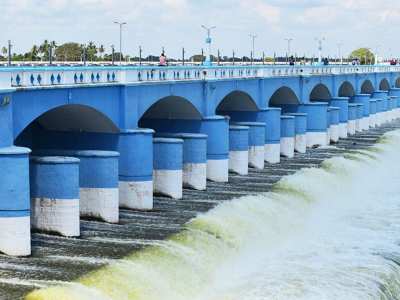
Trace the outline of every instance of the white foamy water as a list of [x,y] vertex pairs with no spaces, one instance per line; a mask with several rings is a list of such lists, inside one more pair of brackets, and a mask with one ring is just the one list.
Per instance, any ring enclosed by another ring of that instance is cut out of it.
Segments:
[[198,217],[188,224],[185,231],[169,240],[140,251],[86,276],[76,284],[39,290],[29,295],[28,299],[98,299],[189,300],[250,300],[273,299],[400,299],[400,269],[396,261],[400,261],[399,233],[400,223],[400,131],[389,133],[384,142],[369,150],[327,160],[320,169],[305,169],[281,180],[272,193],[249,196],[223,203],[211,211]]

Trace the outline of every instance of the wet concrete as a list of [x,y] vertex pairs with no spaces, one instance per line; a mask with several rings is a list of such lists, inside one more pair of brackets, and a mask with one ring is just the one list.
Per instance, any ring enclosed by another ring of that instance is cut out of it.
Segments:
[[181,200],[174,200],[162,197],[155,198],[155,206],[154,210],[147,212],[128,210],[124,209],[120,210],[120,224],[109,224],[91,220],[81,220],[81,238],[67,238],[38,233],[32,233],[32,256],[24,258],[12,258],[0,254],[0,299],[21,299],[25,294],[33,289],[75,279],[112,261],[123,257],[148,245],[167,238],[171,235],[180,231],[183,225],[199,213],[206,212],[222,202],[246,195],[271,191],[271,186],[283,176],[291,174],[304,167],[318,167],[325,159],[368,147],[372,145],[386,132],[400,128],[400,120],[340,141],[333,147],[311,149],[305,154],[296,154],[293,159],[282,158],[281,163],[273,165],[267,164],[263,170],[250,169],[248,176],[242,176],[230,174],[229,183],[220,183],[208,182],[207,191],[197,191],[185,189]]

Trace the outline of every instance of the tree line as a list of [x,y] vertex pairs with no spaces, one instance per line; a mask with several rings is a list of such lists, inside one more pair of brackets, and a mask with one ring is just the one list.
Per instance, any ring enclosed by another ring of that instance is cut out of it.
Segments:
[[[55,41],[44,40],[40,45],[33,45],[31,49],[25,53],[12,53],[11,57],[13,61],[49,61],[51,55],[53,61],[64,61],[73,62],[86,61],[90,62],[120,60],[120,52],[107,53],[103,44],[97,45],[91,40],[86,44],[82,44],[74,42],[69,42],[58,45]],[[375,57],[369,48],[360,48],[353,51],[346,59],[358,59],[360,64],[374,64]],[[215,62],[250,62],[252,59],[247,56],[236,57],[230,56],[214,56],[213,54],[212,59]],[[151,61],[155,62],[159,60],[159,55],[150,55],[143,57],[125,55],[121,55],[121,60],[127,60],[132,62],[145,61]],[[254,62],[284,62],[289,58],[283,56],[275,56],[273,57],[257,57],[253,58]],[[185,61],[200,62],[204,61],[205,57],[203,53],[193,55],[189,57],[185,57]],[[8,47],[1,47],[0,60],[5,61],[8,59]],[[304,55],[301,57],[296,56],[296,61],[303,61],[307,62],[315,59],[308,58]],[[182,59],[167,58],[171,62],[181,61]]]

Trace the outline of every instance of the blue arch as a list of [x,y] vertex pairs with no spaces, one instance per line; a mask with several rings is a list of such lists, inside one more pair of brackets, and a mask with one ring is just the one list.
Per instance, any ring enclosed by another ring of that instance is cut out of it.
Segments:
[[120,101],[120,87],[106,87],[86,88],[86,87],[71,89],[66,88],[48,89],[37,89],[17,91],[12,95],[13,125],[13,133],[14,139],[27,127],[34,121],[41,116],[50,111],[68,105],[77,105],[86,108],[102,115],[117,127],[119,127],[120,115],[119,105],[115,105]]
[[394,79],[394,87],[399,88],[400,88],[400,76]]
[[382,78],[379,83],[379,87],[378,85],[379,90],[383,90],[387,91],[390,90],[390,83],[388,79],[386,78]]
[[235,90],[228,93],[224,98],[219,101],[215,111],[216,115],[218,111],[258,111],[259,108],[255,100],[247,93],[243,91],[239,90]]
[[207,110],[208,115],[213,115],[216,111],[221,102],[226,100],[230,100],[234,101],[233,98],[242,96],[245,100],[248,105],[249,103],[252,107],[254,103],[257,108],[262,107],[260,94],[260,81],[257,79],[249,79],[247,80],[235,80],[212,82],[207,83],[205,90],[207,106]]
[[191,101],[185,98],[178,96],[166,96],[153,103],[145,112],[141,114],[139,121],[143,119],[175,119],[198,120],[202,120],[202,114]]
[[351,97],[355,95],[356,94],[356,90],[352,83],[346,80],[345,82],[344,80],[338,88],[337,95],[340,97]]
[[152,106],[161,100],[164,99],[176,97],[180,99],[184,99],[192,104],[199,113],[204,117],[206,109],[203,102],[204,94],[204,82],[180,82],[176,83],[170,82],[168,83],[161,83],[157,85],[147,84],[138,86],[136,85],[127,87],[125,107],[125,119],[124,126],[127,128],[135,128],[142,117]]
[[375,90],[375,88],[373,82],[369,79],[365,79],[365,80],[361,82],[360,87],[360,93],[367,94],[372,94]]
[[291,105],[295,105],[300,103],[300,100],[293,89],[287,86],[281,86],[280,88],[276,89],[269,99],[268,101],[268,105],[271,106],[279,106],[288,104]]
[[313,86],[313,87],[309,93],[308,99],[310,100],[308,101],[326,101],[331,99],[332,97],[332,93],[328,87],[328,86],[323,83],[320,82]]

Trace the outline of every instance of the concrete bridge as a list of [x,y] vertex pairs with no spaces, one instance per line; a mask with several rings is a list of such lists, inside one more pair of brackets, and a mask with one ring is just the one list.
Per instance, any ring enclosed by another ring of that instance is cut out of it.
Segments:
[[0,69],[0,175],[0,251],[10,255],[30,255],[30,229],[70,236],[79,236],[79,217],[95,218],[107,222],[118,222],[118,207],[145,210],[153,209],[153,192],[178,199],[182,196],[182,186],[202,190],[207,189],[207,180],[225,182],[229,180],[229,172],[246,175],[249,167],[262,169],[265,163],[279,163],[280,156],[293,157],[295,152],[305,152],[308,147],[322,146],[399,117],[400,99],[400,68],[396,66],[214,66],[208,67],[183,66],[179,67],[41,67]]

